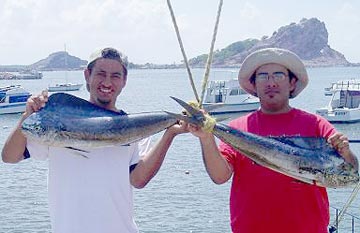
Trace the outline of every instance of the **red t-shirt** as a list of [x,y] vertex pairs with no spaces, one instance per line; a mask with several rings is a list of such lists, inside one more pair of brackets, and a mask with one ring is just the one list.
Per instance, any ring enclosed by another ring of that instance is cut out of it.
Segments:
[[[232,166],[234,170],[230,198],[230,204],[231,226],[234,233],[262,233],[266,232],[287,233],[326,233],[329,222],[329,205],[327,193],[325,188],[307,184],[259,165],[237,152],[225,143],[221,142],[219,146],[221,153]],[[293,109],[287,113],[272,115],[262,113],[261,111],[257,111],[230,122],[229,126],[245,131],[264,136],[313,136],[326,138],[335,133],[334,127],[325,119],[298,109]]]

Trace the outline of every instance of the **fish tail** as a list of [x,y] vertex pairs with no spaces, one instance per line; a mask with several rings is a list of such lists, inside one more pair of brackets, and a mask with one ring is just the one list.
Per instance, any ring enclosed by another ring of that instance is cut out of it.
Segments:
[[199,118],[204,117],[204,114],[199,110],[201,109],[195,108],[195,104],[190,105],[182,100],[175,97],[170,96],[170,98],[172,98],[174,100],[184,108],[186,112],[186,115],[193,116]]
[[184,108],[186,112],[183,114],[177,114],[169,112],[165,112],[168,114],[180,120],[182,120],[188,123],[196,125],[202,127],[203,130],[211,133],[216,123],[216,120],[205,113],[199,109],[198,109],[183,101],[175,97],[170,97],[173,99],[178,103]]

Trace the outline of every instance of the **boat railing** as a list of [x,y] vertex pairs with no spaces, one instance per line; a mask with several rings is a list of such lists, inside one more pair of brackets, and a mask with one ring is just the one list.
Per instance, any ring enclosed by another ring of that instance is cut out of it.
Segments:
[[360,217],[354,215],[350,213],[345,212],[341,222],[339,224],[338,218],[339,220],[339,215],[341,210],[335,207],[331,206],[331,209],[333,209],[335,213],[329,215],[333,218],[333,221],[330,222],[333,223],[335,222],[335,226],[334,226],[337,230],[333,232],[336,233],[345,232],[347,233],[352,232],[350,233],[355,233],[355,228],[358,229],[360,229]]
[[360,90],[360,84],[359,82],[355,82],[355,80],[352,80],[348,81],[344,81],[336,83],[334,83],[333,82],[332,87],[328,88],[330,92],[331,89],[336,90],[344,90],[353,89]]
[[20,85],[8,85],[10,86],[6,86],[0,87],[0,92],[6,92],[12,89],[20,88],[22,86]]

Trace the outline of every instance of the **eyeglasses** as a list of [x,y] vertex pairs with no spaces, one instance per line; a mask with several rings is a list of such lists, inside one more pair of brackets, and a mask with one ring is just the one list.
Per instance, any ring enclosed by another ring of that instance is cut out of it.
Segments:
[[285,80],[285,78],[289,75],[287,75],[283,72],[275,72],[271,74],[267,73],[260,73],[256,74],[256,80],[259,82],[264,82],[269,80],[271,76],[273,78],[274,82],[279,82]]

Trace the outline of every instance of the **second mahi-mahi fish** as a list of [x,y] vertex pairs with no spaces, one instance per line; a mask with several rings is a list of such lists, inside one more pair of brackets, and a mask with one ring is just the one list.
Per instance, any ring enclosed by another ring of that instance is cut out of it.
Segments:
[[[216,123],[212,130],[213,135],[229,145],[239,152],[258,164],[306,183],[335,188],[353,185],[359,182],[359,173],[351,164],[346,162],[337,152],[334,148],[330,147],[324,138],[314,137],[265,137],[242,131],[232,128],[224,124]],[[172,97],[176,101],[183,106],[190,116],[190,118],[179,114],[169,113],[168,114],[190,123],[203,127],[206,119],[204,113],[196,109],[179,99]]]

